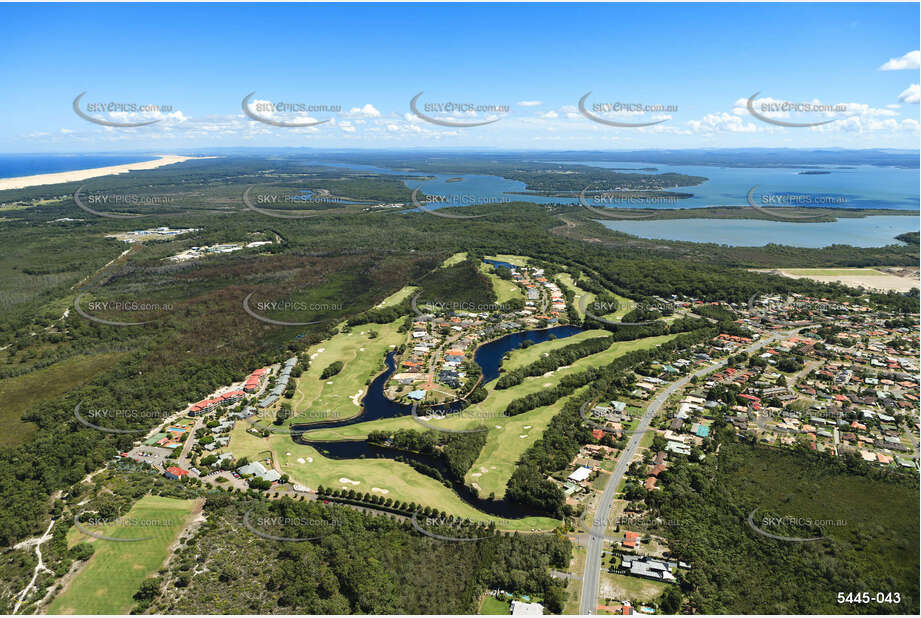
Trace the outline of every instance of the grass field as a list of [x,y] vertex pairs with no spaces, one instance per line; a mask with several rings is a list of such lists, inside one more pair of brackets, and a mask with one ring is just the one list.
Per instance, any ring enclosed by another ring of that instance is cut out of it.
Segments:
[[494,256],[484,256],[485,259],[489,259],[497,261],[506,262],[515,266],[525,266],[530,258],[523,256],[507,254],[499,254]]
[[520,348],[510,352],[507,359],[503,361],[502,368],[508,372],[532,363],[545,354],[560,348],[587,340],[608,335],[608,331],[599,329],[585,331],[571,336],[532,345],[526,348]]
[[68,532],[69,540],[87,539],[94,544],[95,553],[51,604],[47,611],[52,614],[127,614],[134,605],[133,596],[143,580],[155,574],[167,558],[169,547],[200,508],[201,502],[194,500],[183,500],[154,496],[145,496],[132,507],[125,519],[137,522],[137,526],[109,525],[95,528],[83,526],[105,535],[120,538],[154,537],[148,540],[136,542],[117,542],[87,537],[75,527]]
[[467,258],[467,252],[458,252],[449,257],[441,264],[441,268],[447,268],[462,262]]
[[[466,484],[479,489],[481,496],[487,497],[493,492],[498,499],[504,497],[507,485],[522,454],[540,438],[552,419],[560,410],[565,401],[571,398],[578,398],[588,387],[582,387],[568,397],[548,406],[544,406],[515,416],[502,419],[490,425],[487,441],[480,454],[465,477]],[[495,426],[501,424],[501,430]]]
[[611,320],[620,320],[623,316],[632,311],[636,304],[634,300],[612,293],[618,303],[618,308],[615,312],[601,316]]
[[582,308],[584,303],[586,306],[594,300],[595,295],[579,287],[569,273],[561,273],[558,277],[561,284],[566,288],[574,292],[575,296],[573,302],[579,316],[584,319],[585,314]]
[[[291,401],[295,415],[288,423],[313,422],[354,416],[361,411],[360,401],[367,391],[367,382],[380,372],[384,367],[383,359],[386,352],[403,341],[404,335],[397,332],[401,319],[389,324],[368,324],[355,327],[350,334],[341,333],[309,349],[310,367],[297,379],[295,393]],[[335,361],[342,361],[344,366],[340,373],[322,381],[320,377],[325,368]],[[378,333],[376,338],[369,337],[372,330]]]
[[494,273],[494,268],[490,265],[485,263],[481,263],[479,268],[490,280],[497,298],[497,303],[502,304],[516,298],[524,298],[521,288],[513,281],[503,279]]
[[21,376],[0,380],[0,420],[3,424],[4,431],[0,433],[0,447],[11,447],[26,442],[36,428],[34,424],[20,421],[22,414],[32,406],[64,394],[90,380],[96,375],[109,369],[127,355],[119,352],[71,358]]
[[[587,291],[579,286],[569,273],[563,273],[559,275],[560,282],[567,288],[571,290],[575,293],[574,304],[580,316],[584,318],[584,313],[582,310],[583,303],[582,298],[586,297],[585,304],[591,310],[590,304],[595,300],[595,294]],[[612,293],[618,303],[618,309],[614,312],[598,316],[611,320],[619,320],[634,308],[636,303],[631,299]]]
[[500,600],[492,596],[486,595],[479,609],[479,615],[510,615],[510,604],[508,601]]
[[291,479],[312,489],[319,486],[368,492],[409,502],[435,507],[454,515],[480,521],[496,521],[499,528],[511,530],[552,529],[560,523],[556,520],[544,517],[535,517],[518,520],[505,520],[486,515],[460,499],[454,491],[435,480],[416,471],[406,464],[387,459],[368,459],[338,460],[328,459],[312,447],[295,443],[286,435],[273,435],[268,438],[258,438],[245,432],[233,433],[229,449],[238,457],[271,449],[279,462],[282,472],[288,474]]
[[415,286],[405,286],[386,298],[378,304],[375,308],[384,308],[397,305],[410,297],[419,288]]

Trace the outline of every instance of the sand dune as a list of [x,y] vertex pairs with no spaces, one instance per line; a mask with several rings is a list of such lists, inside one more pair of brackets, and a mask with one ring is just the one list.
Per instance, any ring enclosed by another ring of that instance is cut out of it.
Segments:
[[29,187],[73,182],[77,182],[103,176],[114,175],[135,171],[148,170],[189,160],[217,157],[191,157],[175,155],[159,155],[160,158],[155,160],[121,165],[36,175],[11,178],[0,179],[0,190],[20,189]]

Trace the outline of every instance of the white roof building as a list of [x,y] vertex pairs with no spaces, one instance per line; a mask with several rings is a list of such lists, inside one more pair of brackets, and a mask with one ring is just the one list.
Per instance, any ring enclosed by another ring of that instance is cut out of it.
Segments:
[[543,615],[543,606],[539,603],[526,603],[521,601],[513,600],[511,603],[511,615]]
[[591,473],[591,469],[586,466],[581,466],[578,468],[569,475],[568,480],[575,482],[580,482],[584,481],[588,478]]

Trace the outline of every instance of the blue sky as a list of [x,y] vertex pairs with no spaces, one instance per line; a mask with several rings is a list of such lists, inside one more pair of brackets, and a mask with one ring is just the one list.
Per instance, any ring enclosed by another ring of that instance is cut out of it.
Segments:
[[[294,5],[290,4],[0,5],[5,38],[0,58],[0,99],[9,119],[0,126],[0,152],[201,151],[214,146],[302,146],[322,148],[429,148],[592,149],[749,147],[919,148],[919,4],[779,4],[376,4]],[[75,97],[86,90],[82,103],[103,102],[169,105],[169,113],[87,113],[116,123],[159,120],[155,125],[137,128],[103,127],[78,117],[71,107]],[[798,122],[834,120],[820,127],[789,128],[758,120],[745,109],[745,100],[760,90],[756,105],[788,101],[843,105],[845,112],[765,113],[771,119]],[[241,112],[241,99],[255,90],[252,111],[259,101],[339,106],[341,112],[259,113],[263,118],[301,122],[328,121],[314,127],[284,128],[250,119]],[[450,122],[499,121],[480,127],[445,127],[410,113],[409,100],[422,90],[418,106],[449,102],[509,107],[508,113],[426,114]],[[675,111],[607,114],[595,105],[613,103],[677,106]],[[661,124],[639,128],[612,127],[586,118],[577,108],[578,99],[591,90],[586,106],[604,120],[635,123],[665,120]]]

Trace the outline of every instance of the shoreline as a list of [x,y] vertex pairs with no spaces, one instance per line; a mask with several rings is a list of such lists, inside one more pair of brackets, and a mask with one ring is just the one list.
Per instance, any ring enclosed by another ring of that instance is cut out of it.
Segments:
[[39,186],[77,182],[99,177],[153,169],[190,160],[206,159],[215,157],[197,157],[174,155],[154,155],[160,158],[148,161],[95,168],[8,178],[0,178],[0,191],[21,189]]

